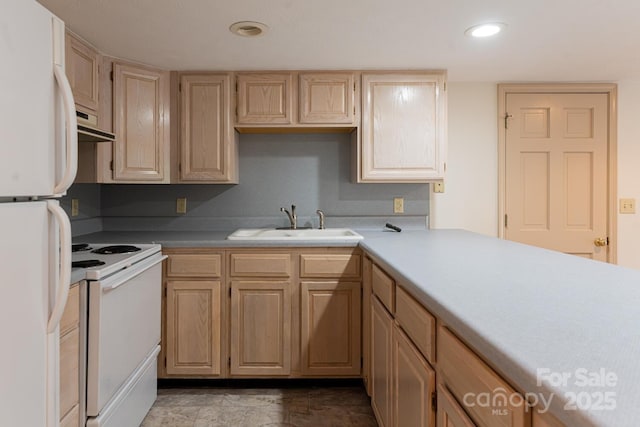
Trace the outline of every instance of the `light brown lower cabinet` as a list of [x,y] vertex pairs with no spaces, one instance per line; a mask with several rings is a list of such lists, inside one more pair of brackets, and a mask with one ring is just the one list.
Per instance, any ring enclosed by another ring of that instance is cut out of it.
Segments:
[[371,360],[370,364],[371,370],[371,404],[377,421],[380,427],[390,427],[392,419],[392,361],[393,329],[393,319],[377,298],[373,296],[371,310]]
[[443,385],[439,384],[437,394],[437,427],[476,427],[476,425],[474,424],[454,398]]
[[221,336],[222,322],[221,315],[222,285],[220,281],[212,280],[171,280],[166,283],[167,294],[166,299],[166,337],[165,344],[166,366],[166,373],[170,375],[177,375],[220,376],[222,372],[222,343]]
[[[474,352],[455,336],[447,327],[439,326],[437,340],[437,362],[439,382],[443,383],[457,401],[465,403],[463,407],[471,419],[479,426],[526,427],[531,426],[531,416],[523,396],[518,398],[518,393]],[[499,392],[505,399],[492,399],[493,405],[473,404],[467,404],[466,399],[470,396],[494,395]]]
[[431,427],[435,425],[435,409],[433,403],[435,395],[435,372],[408,338],[396,324],[393,333],[393,392],[392,396],[393,404],[393,425],[399,427]]
[[288,376],[291,371],[291,294],[292,282],[285,280],[260,281],[246,280],[232,280],[231,284],[230,355],[231,359],[230,374],[241,376]]
[[533,409],[532,427],[565,427],[565,425],[551,414],[547,412],[539,412],[538,408]]
[[80,334],[79,311],[80,306],[79,293],[80,288],[78,284],[73,284],[70,290],[67,303],[60,324],[60,369],[59,373],[60,383],[60,388],[59,405],[61,421],[60,422],[62,427],[76,427],[80,426],[79,413],[80,389]]
[[322,281],[324,282],[304,281],[300,285],[301,293],[301,365],[303,375],[334,376],[359,376],[361,368],[360,334],[361,320],[361,287],[359,282]]

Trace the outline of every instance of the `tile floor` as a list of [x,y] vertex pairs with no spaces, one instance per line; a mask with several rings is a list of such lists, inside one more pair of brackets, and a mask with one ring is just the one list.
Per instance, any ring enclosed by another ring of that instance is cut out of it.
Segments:
[[157,400],[140,427],[157,427],[161,426],[180,427],[216,427],[220,426],[241,427],[293,426],[298,427],[345,427],[349,426],[366,427],[378,427],[370,406],[370,401],[362,387],[319,387],[315,388],[174,388],[159,389]]

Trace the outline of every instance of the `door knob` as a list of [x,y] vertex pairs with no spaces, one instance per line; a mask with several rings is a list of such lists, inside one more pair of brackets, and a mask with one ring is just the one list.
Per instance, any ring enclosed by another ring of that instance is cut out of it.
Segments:
[[602,247],[607,245],[608,243],[606,238],[596,238],[594,241],[595,246]]

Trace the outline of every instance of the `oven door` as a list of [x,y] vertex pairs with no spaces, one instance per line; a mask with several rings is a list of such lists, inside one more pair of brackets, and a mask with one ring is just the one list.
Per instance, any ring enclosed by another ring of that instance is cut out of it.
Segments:
[[147,357],[160,342],[161,326],[161,262],[167,257],[158,253],[102,280],[89,282],[88,350],[87,373],[87,416],[97,416],[105,406],[138,370],[142,365]]

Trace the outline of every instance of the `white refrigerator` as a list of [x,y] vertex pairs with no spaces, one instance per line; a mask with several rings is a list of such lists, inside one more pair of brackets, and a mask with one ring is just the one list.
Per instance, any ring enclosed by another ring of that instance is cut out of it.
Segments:
[[74,180],[77,166],[77,136],[74,101],[64,70],[64,23],[34,0],[0,0],[0,282],[0,397],[0,426],[41,427],[58,426],[58,371],[59,323],[68,295],[71,263],[71,232],[69,220],[57,202]]

